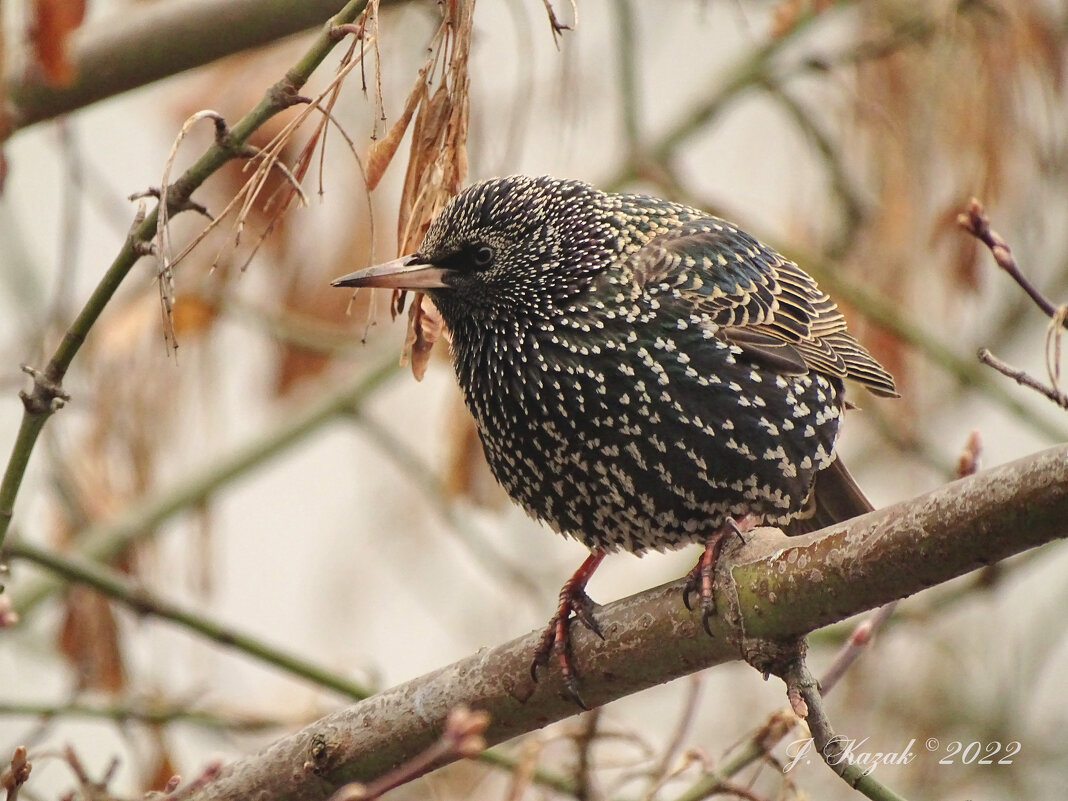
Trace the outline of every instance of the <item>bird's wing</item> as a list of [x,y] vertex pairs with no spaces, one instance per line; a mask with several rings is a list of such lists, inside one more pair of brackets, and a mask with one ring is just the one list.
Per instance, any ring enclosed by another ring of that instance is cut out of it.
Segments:
[[649,241],[632,255],[627,265],[636,291],[657,293],[676,292],[683,301],[692,304],[695,313],[705,315],[718,327],[717,335],[738,346],[749,358],[788,373],[803,373],[811,370],[857,381],[878,395],[896,395],[892,377],[846,330],[846,321],[832,299],[799,267],[726,221],[707,216],[684,224]]

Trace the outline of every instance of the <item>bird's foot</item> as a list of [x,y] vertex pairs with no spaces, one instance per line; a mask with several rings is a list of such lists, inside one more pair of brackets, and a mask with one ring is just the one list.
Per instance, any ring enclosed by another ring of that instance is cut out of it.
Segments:
[[741,538],[743,534],[755,527],[757,520],[753,515],[746,515],[737,519],[730,517],[706,539],[705,548],[697,562],[688,574],[683,590],[683,600],[687,610],[692,610],[691,595],[696,593],[700,600],[702,626],[708,634],[712,636],[709,620],[715,613],[715,603],[713,591],[713,581],[714,571],[726,539],[730,534],[735,534]]
[[551,656],[555,653],[565,688],[572,699],[583,709],[588,709],[578,690],[578,674],[573,664],[570,633],[570,622],[573,616],[603,640],[604,635],[593,613],[599,606],[585,592],[586,584],[606,554],[599,550],[593,552],[561,589],[556,613],[545,628],[535,649],[531,667],[531,677],[536,683],[538,668],[547,665]]

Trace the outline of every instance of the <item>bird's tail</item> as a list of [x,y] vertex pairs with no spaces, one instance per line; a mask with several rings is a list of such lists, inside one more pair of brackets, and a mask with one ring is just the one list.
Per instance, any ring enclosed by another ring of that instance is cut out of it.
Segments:
[[861,490],[840,458],[836,458],[831,464],[816,475],[806,508],[801,515],[788,523],[784,528],[785,533],[792,536],[818,530],[824,527],[839,523],[874,510],[873,506]]

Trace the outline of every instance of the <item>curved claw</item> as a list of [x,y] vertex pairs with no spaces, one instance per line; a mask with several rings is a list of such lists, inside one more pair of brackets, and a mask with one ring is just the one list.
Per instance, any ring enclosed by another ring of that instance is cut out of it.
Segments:
[[716,611],[713,590],[713,581],[714,571],[726,538],[730,534],[735,534],[741,537],[743,530],[748,530],[753,524],[748,518],[743,518],[742,527],[732,518],[728,518],[725,523],[709,536],[706,541],[705,548],[694,567],[689,573],[683,589],[683,603],[688,611],[694,611],[690,596],[696,594],[700,600],[701,618],[702,626],[709,635],[713,636],[709,621]]
[[585,592],[586,583],[605,556],[604,551],[594,551],[561,590],[556,613],[542,633],[535,649],[530,669],[531,679],[538,682],[538,668],[547,664],[552,654],[556,653],[565,689],[569,695],[582,709],[589,709],[578,691],[577,673],[573,666],[571,650],[570,623],[572,617],[580,621],[603,641],[604,633],[594,614],[599,607]]
[[709,622],[715,611],[714,607],[709,609],[703,609],[701,618],[702,622],[702,626],[706,632],[710,637],[714,636]]
[[599,623],[594,616],[594,612],[600,608],[600,604],[595,603],[587,594],[583,593],[582,595],[575,599],[576,603],[572,608],[575,617],[601,640],[606,640],[603,631]]
[[563,678],[565,689],[572,700],[584,711],[589,711],[589,707],[581,696],[578,689],[578,683],[577,679],[573,673],[566,673]]
[[548,664],[551,654],[557,652],[564,681],[570,695],[586,709],[576,690],[577,686],[571,656],[570,622],[573,616],[601,639],[605,639],[602,628],[593,614],[600,606],[583,591],[561,594],[560,608],[543,631],[535,648],[530,670],[532,680],[538,682],[537,668]]

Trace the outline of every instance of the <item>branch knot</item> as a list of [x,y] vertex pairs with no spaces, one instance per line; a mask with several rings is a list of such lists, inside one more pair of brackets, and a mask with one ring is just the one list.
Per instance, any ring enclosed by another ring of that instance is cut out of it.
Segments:
[[70,399],[70,395],[64,391],[60,381],[54,378],[46,371],[41,371],[31,366],[24,364],[20,366],[23,372],[30,376],[33,380],[33,387],[30,392],[20,391],[19,396],[27,413],[33,415],[49,415],[62,408]]

